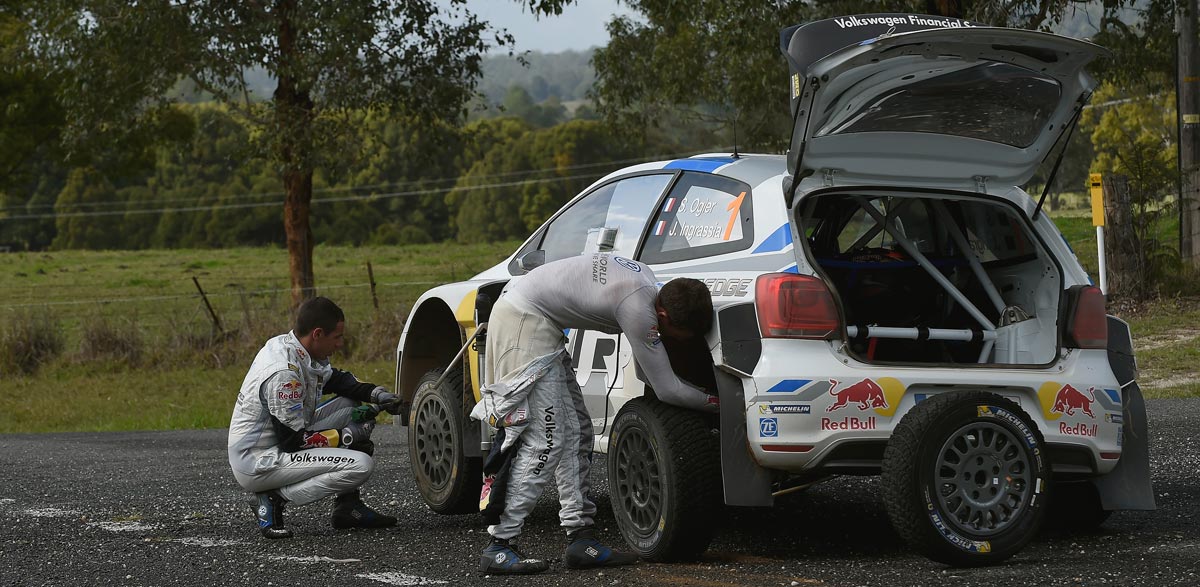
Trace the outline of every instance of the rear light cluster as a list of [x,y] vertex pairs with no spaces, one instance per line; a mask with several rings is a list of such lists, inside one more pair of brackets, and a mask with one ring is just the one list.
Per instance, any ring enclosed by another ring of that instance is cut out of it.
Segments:
[[755,302],[761,335],[766,338],[832,339],[839,328],[839,314],[832,295],[824,282],[814,277],[789,273],[770,273],[758,277],[756,283],[756,297]]
[[1106,308],[1104,296],[1100,289],[1094,286],[1080,287],[1073,299],[1073,305],[1068,314],[1067,330],[1068,346],[1084,349],[1106,349],[1108,341]]

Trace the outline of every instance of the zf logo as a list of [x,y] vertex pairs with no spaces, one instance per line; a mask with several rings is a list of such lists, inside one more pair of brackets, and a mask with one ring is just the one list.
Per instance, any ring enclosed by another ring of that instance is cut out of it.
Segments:
[[778,431],[777,418],[760,418],[760,437],[778,437]]

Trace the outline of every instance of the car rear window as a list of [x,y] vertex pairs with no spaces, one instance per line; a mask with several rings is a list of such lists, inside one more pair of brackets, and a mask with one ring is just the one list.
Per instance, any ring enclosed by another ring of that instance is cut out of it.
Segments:
[[934,59],[917,73],[907,70],[895,80],[874,79],[886,74],[873,76],[851,86],[829,106],[832,111],[815,136],[869,132],[915,132],[945,134],[985,140],[1023,148],[1037,140],[1059,102],[1061,87],[1053,78],[1013,64],[988,62],[963,67],[956,58],[941,65]]

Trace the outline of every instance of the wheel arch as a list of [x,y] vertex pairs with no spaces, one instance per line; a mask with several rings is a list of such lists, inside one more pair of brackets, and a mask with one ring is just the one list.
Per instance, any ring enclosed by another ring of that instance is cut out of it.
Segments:
[[428,371],[447,367],[464,342],[464,331],[457,321],[453,311],[446,301],[440,298],[430,298],[421,303],[410,315],[405,331],[405,336],[398,351],[395,387],[404,400],[411,402],[421,377]]

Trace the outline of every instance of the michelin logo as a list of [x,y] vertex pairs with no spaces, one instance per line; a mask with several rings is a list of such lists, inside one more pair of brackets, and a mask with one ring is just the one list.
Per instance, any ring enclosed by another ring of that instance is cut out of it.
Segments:
[[811,414],[811,405],[807,404],[767,404],[763,405],[759,405],[760,414],[772,413],[773,414]]

